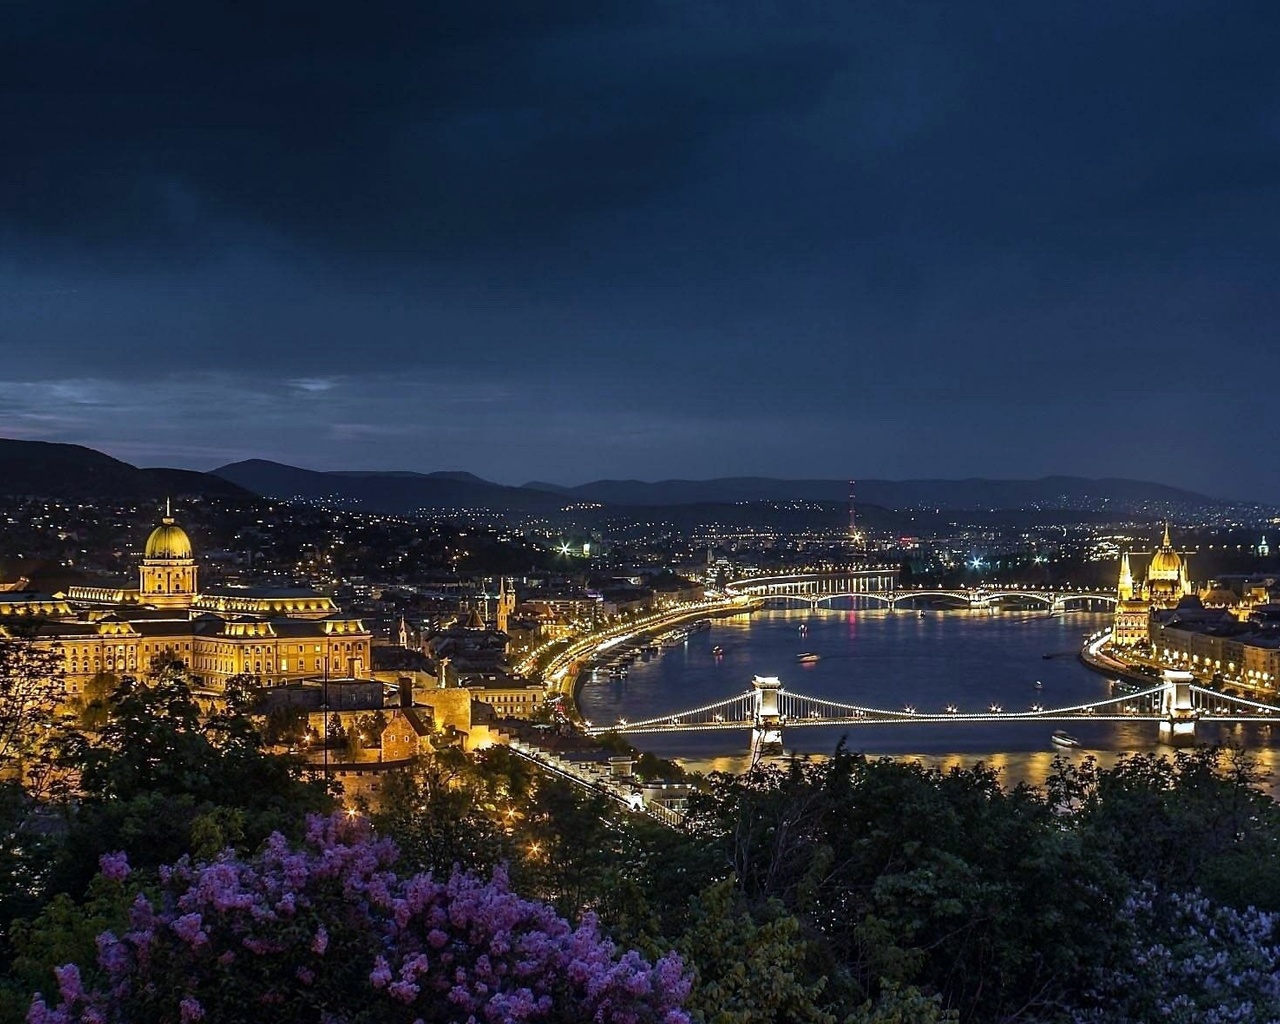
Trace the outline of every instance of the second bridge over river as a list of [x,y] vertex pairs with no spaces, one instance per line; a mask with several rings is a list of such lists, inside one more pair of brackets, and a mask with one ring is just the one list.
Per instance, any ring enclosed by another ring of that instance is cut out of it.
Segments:
[[1077,589],[1045,589],[1015,586],[995,586],[968,588],[900,588],[896,566],[880,566],[846,570],[764,576],[737,580],[725,586],[728,594],[811,607],[845,602],[894,609],[937,604],[979,610],[1023,603],[1037,605],[1052,613],[1103,605],[1115,606],[1115,593]]

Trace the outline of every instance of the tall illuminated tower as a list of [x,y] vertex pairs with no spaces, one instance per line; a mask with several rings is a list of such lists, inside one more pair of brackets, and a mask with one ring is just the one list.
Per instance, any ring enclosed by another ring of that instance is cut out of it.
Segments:
[[866,550],[866,539],[863,532],[858,528],[855,498],[856,481],[850,480],[848,484],[848,514],[849,518],[848,533],[851,550],[855,553],[860,553]]

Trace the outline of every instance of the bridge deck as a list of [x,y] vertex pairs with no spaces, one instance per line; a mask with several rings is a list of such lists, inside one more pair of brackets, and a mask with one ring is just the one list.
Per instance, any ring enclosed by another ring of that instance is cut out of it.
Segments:
[[788,691],[772,679],[770,688],[776,702],[763,714],[762,680],[757,679],[757,688],[709,705],[634,722],[621,721],[614,726],[591,726],[586,730],[591,736],[607,732],[644,733],[755,728],[766,726],[773,729],[826,726],[920,725],[1022,722],[1064,723],[1069,722],[1132,722],[1136,721],[1220,724],[1280,724],[1280,707],[1219,693],[1193,684],[1165,682],[1145,690],[1072,706],[1007,712],[995,706],[984,712],[921,712],[909,707],[897,710],[852,705]]

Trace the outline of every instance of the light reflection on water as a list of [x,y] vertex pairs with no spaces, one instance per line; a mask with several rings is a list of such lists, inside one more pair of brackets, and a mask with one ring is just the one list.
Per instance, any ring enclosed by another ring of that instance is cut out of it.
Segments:
[[[984,710],[994,701],[1010,712],[1039,702],[1049,709],[1110,696],[1109,680],[1080,664],[1075,655],[1084,637],[1109,622],[1106,614],[1074,613],[1050,617],[1040,613],[915,612],[772,610],[718,621],[711,628],[647,661],[636,660],[625,679],[598,678],[584,682],[579,699],[584,715],[596,723],[655,717],[726,698],[749,689],[752,675],[778,675],[788,690],[891,710],[911,704],[921,711],[939,711],[952,702],[963,711]],[[1173,752],[1159,743],[1156,724],[1077,721],[1065,725],[1083,747],[1063,752],[1049,742],[1053,723],[957,723],[790,728],[785,735],[786,751],[804,756],[829,754],[844,735],[848,747],[869,754],[915,759],[940,769],[982,761],[999,769],[1005,783],[1043,784],[1057,755],[1075,761],[1092,754],[1105,768],[1126,751]],[[634,744],[702,771],[744,771],[749,767],[748,734],[744,731],[651,734],[633,737]],[[1202,728],[1199,742],[1230,742],[1247,747],[1265,772],[1280,768],[1269,726]],[[815,652],[822,658],[814,665],[797,664],[798,653]],[[716,644],[725,649],[722,657],[711,653]]]
[[[883,756],[909,761],[917,761],[929,767],[944,771],[972,767],[980,762],[996,769],[1003,784],[1011,786],[1021,783],[1041,787],[1053,770],[1055,757],[1077,765],[1092,756],[1101,768],[1110,768],[1127,752],[1110,750],[1055,750],[1028,753],[952,754],[903,753]],[[1270,747],[1252,746],[1247,748],[1263,778],[1258,787],[1280,800],[1280,751]],[[678,761],[687,768],[703,773],[722,772],[741,775],[750,769],[750,756],[745,752],[740,755],[727,755],[710,758],[678,757]],[[1143,750],[1171,756],[1175,753],[1174,748],[1152,743]],[[764,759],[764,763],[785,765],[792,755],[787,754]],[[798,754],[808,760],[823,760],[827,754]]]

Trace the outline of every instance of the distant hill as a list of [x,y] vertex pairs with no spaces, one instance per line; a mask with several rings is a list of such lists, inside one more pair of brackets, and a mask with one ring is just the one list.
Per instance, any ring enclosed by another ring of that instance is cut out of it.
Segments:
[[298,497],[339,502],[370,510],[391,513],[410,513],[420,510],[484,509],[539,512],[557,510],[565,504],[565,498],[539,490],[500,485],[463,472],[418,473],[351,471],[313,471],[265,460],[249,460],[218,467],[212,473],[260,495],[283,499]]
[[[799,501],[844,506],[847,499],[847,480],[785,480],[757,477],[661,481],[603,480],[572,487],[533,481],[520,487],[504,486],[461,471],[429,473],[353,471],[313,471],[264,460],[249,460],[220,467],[212,472],[263,496],[339,501],[378,511],[408,513],[416,511],[479,508],[503,511],[551,512],[570,504],[599,503],[612,509],[680,507]],[[1163,509],[1178,505],[1201,507],[1228,504],[1190,491],[1144,481],[1056,476],[1032,480],[861,480],[856,487],[857,505],[863,509],[989,512],[993,510],[1103,512],[1110,510],[1142,513],[1149,504]]]
[[[1091,508],[1106,502],[1135,506],[1145,503],[1204,505],[1229,504],[1196,493],[1156,483],[1117,478],[1095,479],[1054,475],[1036,480],[940,479],[892,481],[884,480],[858,480],[856,487],[856,502],[892,509],[934,508],[956,510]],[[574,487],[554,488],[565,499],[624,505],[662,506],[701,503],[724,503],[770,501],[846,502],[849,482],[842,480],[783,480],[755,477],[704,480],[669,480],[650,483],[632,480],[602,480]],[[555,486],[533,482],[525,487],[548,489]]]
[[105,500],[113,501],[156,500],[166,497],[215,496],[252,498],[251,494],[232,482],[209,474],[177,469],[141,469],[90,448],[79,445],[0,438],[0,495],[12,497],[26,495],[59,500],[82,501]]

